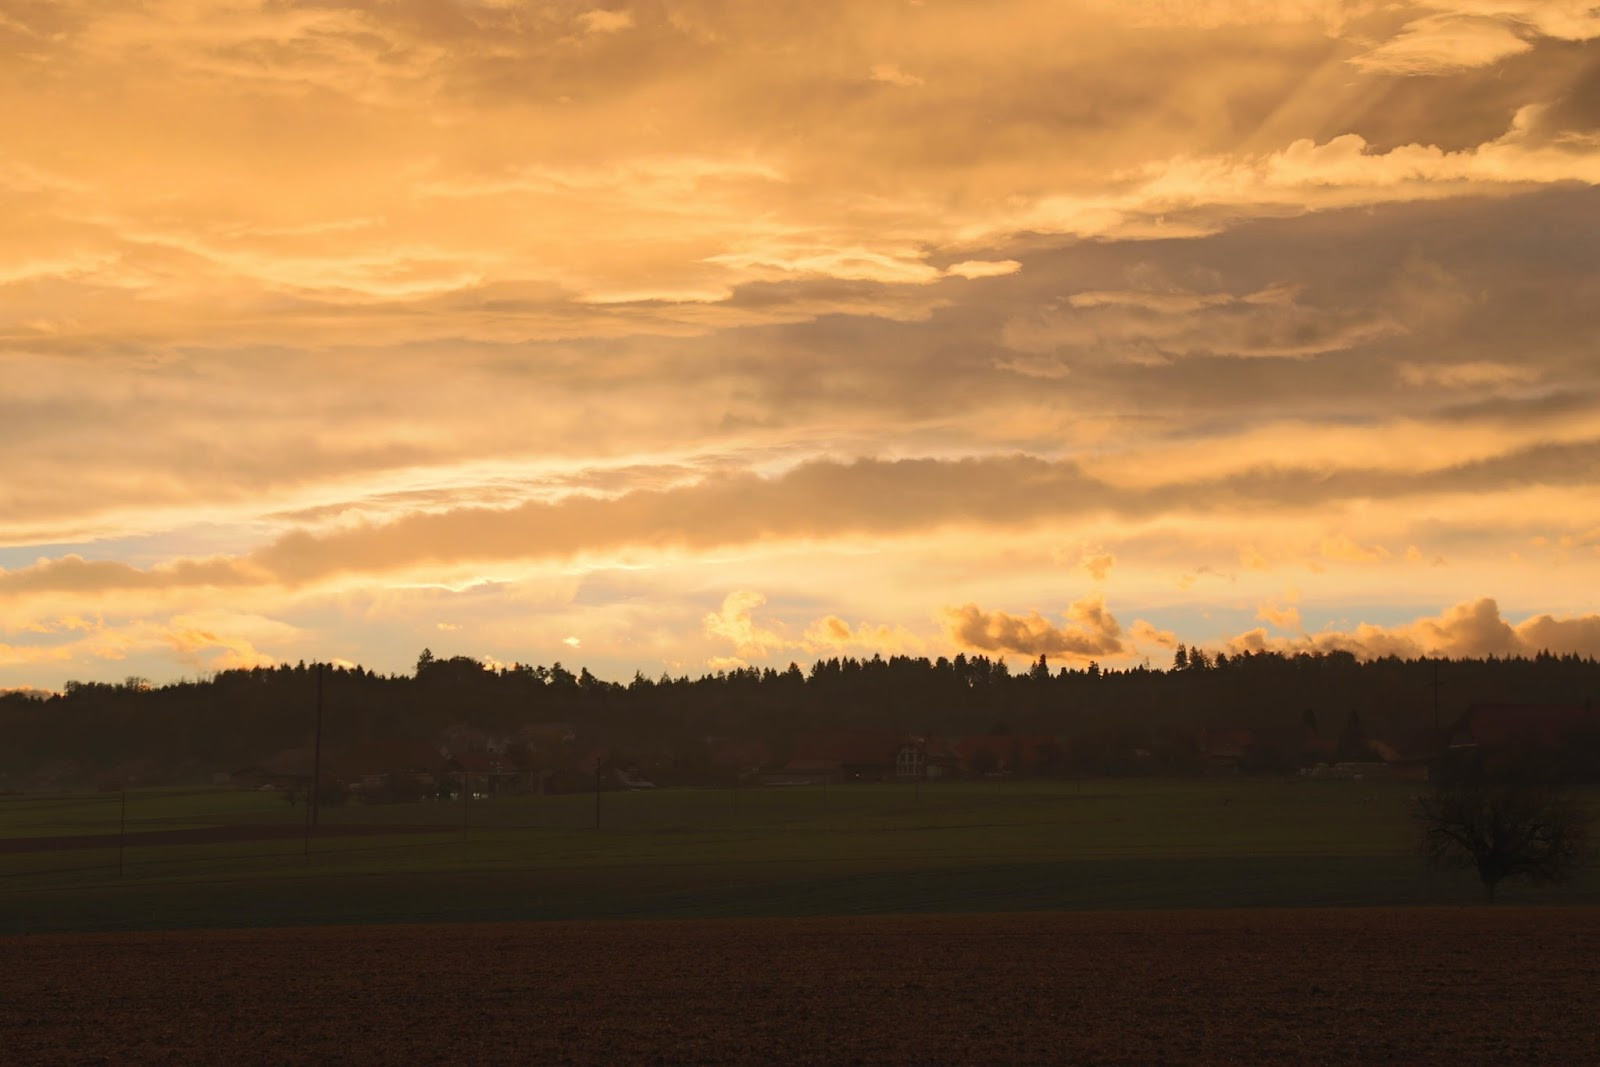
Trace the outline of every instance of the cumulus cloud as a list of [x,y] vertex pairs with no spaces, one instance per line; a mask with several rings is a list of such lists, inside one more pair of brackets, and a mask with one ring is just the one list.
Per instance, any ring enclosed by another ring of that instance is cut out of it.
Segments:
[[862,622],[852,625],[836,615],[827,615],[806,626],[800,647],[812,654],[836,654],[847,651],[893,654],[911,654],[923,652],[927,642],[902,625]]
[[201,671],[272,666],[279,660],[257,646],[263,643],[287,643],[302,637],[300,629],[267,617],[209,608],[162,618],[135,618],[114,621],[98,620],[91,626],[81,628],[67,641],[27,645],[0,645],[0,666],[19,667],[40,664],[82,663],[87,666],[118,662],[154,652],[165,653],[189,669]]
[[1161,629],[1144,619],[1136,619],[1130,628],[1129,632],[1133,642],[1134,650],[1138,651],[1151,646],[1173,650],[1180,642],[1176,631]]
[[1272,638],[1263,630],[1250,631],[1229,641],[1229,650],[1273,650],[1291,652],[1298,650],[1349,651],[1363,658],[1441,656],[1449,657],[1530,656],[1543,652],[1600,656],[1600,614],[1557,617],[1547,614],[1534,615],[1514,623],[1504,618],[1495,599],[1486,597],[1456,605],[1437,616],[1421,618],[1395,627],[1364,623],[1349,631],[1326,630],[1294,638]]
[[736,658],[741,660],[766,658],[773,650],[784,647],[785,641],[778,633],[759,624],[753,619],[753,612],[767,602],[765,596],[753,591],[741,590],[727,594],[718,612],[708,613],[702,620],[704,631],[708,636],[732,642]]
[[1257,617],[1280,630],[1299,631],[1303,628],[1298,603],[1299,595],[1296,590],[1291,590],[1285,595],[1283,604],[1274,599],[1265,601],[1257,607]]
[[1014,615],[1001,611],[985,611],[973,603],[946,609],[946,627],[949,638],[962,646],[984,652],[1012,652],[1030,656],[1046,655],[1085,660],[1121,655],[1126,651],[1123,629],[1100,597],[1087,597],[1074,602],[1065,613],[1066,625],[1057,625],[1036,611],[1023,615]]

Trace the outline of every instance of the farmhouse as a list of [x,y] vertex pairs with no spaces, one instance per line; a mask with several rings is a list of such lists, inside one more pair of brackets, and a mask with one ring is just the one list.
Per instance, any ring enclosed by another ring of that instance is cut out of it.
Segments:
[[836,768],[840,781],[885,781],[895,778],[900,750],[907,740],[903,733],[850,731],[830,734],[808,736],[797,742],[790,762],[785,766],[815,770],[822,764]]
[[961,756],[948,741],[935,737],[921,737],[913,736],[906,739],[896,751],[895,776],[899,780],[934,779],[960,776],[962,768]]
[[1022,775],[1049,771],[1063,759],[1062,745],[1054,737],[1005,734],[987,734],[963,738],[954,745],[962,768],[969,775],[976,777]]
[[447,761],[439,749],[423,741],[412,739],[396,738],[372,742],[342,750],[326,759],[352,792],[372,798],[414,799],[419,792],[435,790],[445,777]]
[[460,752],[449,759],[446,764],[447,773],[458,781],[470,782],[476,795],[494,796],[528,783],[526,773],[507,755],[482,752]]
[[1448,781],[1478,775],[1547,778],[1588,781],[1600,780],[1600,715],[1589,700],[1580,704],[1488,702],[1471,705],[1456,725],[1439,762],[1439,775]]

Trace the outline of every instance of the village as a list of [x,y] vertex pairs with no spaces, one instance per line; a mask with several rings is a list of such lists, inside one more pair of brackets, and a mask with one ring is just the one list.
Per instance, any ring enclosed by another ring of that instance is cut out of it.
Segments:
[[279,791],[297,801],[315,776],[321,781],[320,802],[396,803],[459,797],[465,787],[475,800],[514,795],[678,787],[797,787],[852,783],[899,783],[1088,776],[1143,777],[1292,776],[1326,779],[1440,782],[1513,768],[1567,781],[1592,779],[1600,734],[1600,717],[1591,704],[1473,704],[1453,725],[1392,740],[1367,736],[1356,713],[1331,737],[1319,731],[1315,716],[1278,731],[1224,727],[1121,743],[1105,737],[1075,738],[994,733],[959,738],[878,731],[849,731],[803,736],[787,744],[710,736],[679,746],[617,748],[567,722],[533,723],[501,735],[460,722],[433,740],[389,739],[320,753],[307,746],[281,750],[252,765],[212,775],[211,785]]

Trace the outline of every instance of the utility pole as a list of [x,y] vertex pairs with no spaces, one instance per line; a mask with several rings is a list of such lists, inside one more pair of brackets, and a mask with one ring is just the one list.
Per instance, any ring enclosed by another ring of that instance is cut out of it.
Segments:
[[120,800],[119,829],[118,856],[118,869],[119,879],[124,873],[124,860],[126,825],[126,789],[122,789]]
[[1433,711],[1433,726],[1437,736],[1441,729],[1439,692],[1442,685],[1440,678],[1440,664],[1438,659],[1433,659],[1433,678],[1431,683]]
[[926,752],[925,739],[919,739],[913,750],[917,756],[917,761],[913,768],[914,796],[914,802],[920,803],[920,785],[925,772]]
[[320,790],[321,776],[320,772],[323,710],[323,682],[324,666],[319,662],[316,666],[316,709],[313,777],[310,804],[310,818],[313,826],[320,826]]

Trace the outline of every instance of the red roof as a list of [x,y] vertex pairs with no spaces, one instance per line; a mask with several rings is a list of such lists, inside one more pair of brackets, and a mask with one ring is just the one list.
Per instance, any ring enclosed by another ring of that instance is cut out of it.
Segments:
[[472,774],[488,774],[515,773],[517,768],[514,762],[507,757],[493,754],[469,752],[457,755],[451,758],[450,763],[454,768]]
[[805,761],[831,761],[843,764],[873,764],[894,765],[899,749],[907,742],[906,734],[891,732],[846,732],[828,735],[815,735],[799,740],[794,747],[793,759]]
[[766,765],[772,758],[768,745],[762,741],[743,741],[727,739],[712,741],[707,746],[707,758],[714,767],[735,768],[754,768]]
[[1254,745],[1255,737],[1251,731],[1243,729],[1220,729],[1208,728],[1200,731],[1196,739],[1197,746],[1203,754],[1219,756],[1241,756]]
[[1060,746],[1054,737],[1042,736],[1032,736],[992,734],[967,737],[957,742],[954,747],[963,764],[970,768],[975,757],[985,753],[995,761],[996,766],[1003,766],[1013,771],[1031,770],[1038,763],[1040,750],[1047,746]]
[[1588,704],[1541,704],[1483,703],[1470,706],[1466,716],[1466,726],[1472,742],[1484,748],[1504,749],[1525,748],[1553,749],[1562,747],[1578,737],[1600,731],[1600,714]]

